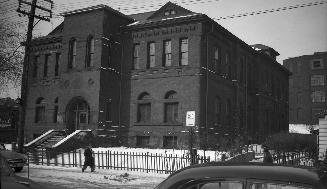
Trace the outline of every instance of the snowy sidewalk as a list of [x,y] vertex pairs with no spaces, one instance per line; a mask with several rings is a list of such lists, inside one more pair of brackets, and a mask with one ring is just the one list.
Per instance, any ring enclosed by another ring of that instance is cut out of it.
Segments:
[[[105,169],[96,169],[95,172],[91,172],[89,167],[84,173],[81,172],[81,168],[71,167],[46,166],[36,165],[30,165],[30,179],[36,181],[36,182],[49,183],[67,188],[76,188],[80,189],[89,188],[140,188],[148,189],[146,188],[153,188],[166,178],[169,175],[152,173],[147,173],[128,171]],[[22,173],[16,175],[27,177],[27,166]]]

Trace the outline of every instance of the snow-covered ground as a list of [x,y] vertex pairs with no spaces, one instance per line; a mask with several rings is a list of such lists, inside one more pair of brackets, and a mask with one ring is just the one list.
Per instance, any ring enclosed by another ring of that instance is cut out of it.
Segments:
[[[90,172],[90,167],[83,173],[81,172],[81,168],[71,167],[46,166],[36,165],[30,165],[30,179],[37,182],[45,183],[49,183],[57,186],[61,186],[67,188],[81,189],[88,188],[92,189],[95,188],[120,188],[135,189],[142,188],[146,189],[149,188],[153,188],[166,178],[168,175],[166,174],[146,173],[130,171],[126,171],[101,169],[96,169],[95,172]],[[27,177],[27,167],[25,167],[22,172],[16,175]]]

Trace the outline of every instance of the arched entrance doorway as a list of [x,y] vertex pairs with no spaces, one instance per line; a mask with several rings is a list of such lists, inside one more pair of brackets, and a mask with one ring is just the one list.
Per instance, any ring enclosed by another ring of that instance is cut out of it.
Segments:
[[75,130],[82,129],[86,129],[82,126],[87,126],[85,125],[89,124],[90,112],[89,106],[87,102],[81,97],[74,97],[67,106],[66,111],[66,125],[69,132],[70,133],[74,132]]

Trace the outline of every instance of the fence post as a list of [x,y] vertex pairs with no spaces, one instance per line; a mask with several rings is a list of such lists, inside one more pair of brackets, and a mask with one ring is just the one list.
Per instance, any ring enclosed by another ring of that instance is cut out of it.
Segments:
[[61,156],[62,158],[62,166],[64,166],[64,154],[62,152]]
[[148,174],[148,156],[149,152],[147,152],[146,155],[146,171]]
[[68,153],[68,166],[70,167],[71,166],[70,153],[69,151]]
[[103,155],[103,151],[101,151],[101,159],[102,165],[102,169],[104,169],[104,164]]
[[42,159],[41,162],[43,166],[43,147],[41,150],[41,157]]

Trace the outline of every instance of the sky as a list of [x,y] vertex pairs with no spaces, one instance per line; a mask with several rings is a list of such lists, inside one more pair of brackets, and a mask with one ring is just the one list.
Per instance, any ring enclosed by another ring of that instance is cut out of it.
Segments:
[[[250,45],[260,43],[274,48],[281,55],[276,59],[280,64],[285,59],[298,56],[312,54],[315,52],[327,51],[327,1],[307,0],[213,0],[177,0],[172,2],[176,3],[192,11],[205,14],[214,19],[244,13],[254,12],[298,5],[307,4],[314,2],[321,2],[325,4],[304,7],[287,10],[237,18],[231,18],[215,20],[221,25],[248,44]],[[169,1],[161,0],[135,0],[131,1],[127,0],[70,0],[68,4],[66,0],[54,0],[55,6],[54,10],[55,14],[66,11],[99,4],[105,4],[117,9],[126,14],[130,14],[148,11],[153,11],[159,9],[159,7]],[[52,29],[62,21],[62,19],[55,18],[52,23],[41,22],[36,29],[35,34],[40,35],[46,35]]]
[[[277,58],[278,63],[282,63],[284,59],[305,55],[309,55],[318,52],[327,51],[327,0],[229,0],[174,0],[173,2],[194,12],[206,14],[243,41],[250,45],[255,44],[263,44],[271,47],[281,54]],[[35,27],[34,32],[34,36],[41,36],[46,35],[64,20],[59,14],[66,11],[102,4],[107,5],[126,14],[131,14],[152,11],[156,11],[169,0],[72,0],[54,0],[54,6],[53,10],[54,16],[50,22],[40,21]],[[17,5],[17,0],[0,0],[0,5],[6,8],[6,12],[10,21],[15,22],[27,22],[27,17],[19,17],[16,11]],[[253,16],[247,16],[230,18],[217,20],[216,18],[226,17],[246,13],[267,10],[274,10],[284,7],[290,7],[298,5],[308,5],[315,2],[319,2],[319,5],[307,6],[262,14],[256,14]],[[41,3],[45,0],[37,0]]]

